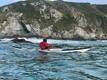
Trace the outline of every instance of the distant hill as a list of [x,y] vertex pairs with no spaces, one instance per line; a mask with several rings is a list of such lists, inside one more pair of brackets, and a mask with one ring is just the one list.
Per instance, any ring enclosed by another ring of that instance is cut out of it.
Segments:
[[[26,36],[47,37],[61,39],[79,39],[77,40],[86,39],[107,39],[107,5],[92,5],[89,3],[81,3],[65,2],[61,0],[54,1],[44,0],[28,0],[24,1],[20,1],[9,5],[4,6],[0,8],[0,26],[1,24],[0,31],[0,36],[3,37],[22,36]],[[18,25],[15,25],[16,24]]]

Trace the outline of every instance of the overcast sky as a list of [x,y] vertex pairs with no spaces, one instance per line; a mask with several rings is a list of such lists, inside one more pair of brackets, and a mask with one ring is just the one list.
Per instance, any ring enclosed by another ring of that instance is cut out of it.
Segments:
[[[107,0],[63,0],[63,1],[76,2],[88,2],[92,4],[107,4]],[[9,4],[19,1],[24,1],[22,0],[0,0],[0,6],[8,5]]]

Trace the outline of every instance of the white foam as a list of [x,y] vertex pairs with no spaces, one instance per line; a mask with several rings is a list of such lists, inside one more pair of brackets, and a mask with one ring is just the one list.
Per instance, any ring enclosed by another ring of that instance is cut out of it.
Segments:
[[14,38],[3,38],[5,39],[0,39],[2,42],[8,42],[12,40]]
[[[53,39],[49,39],[46,41],[50,44],[76,44],[74,45],[78,44],[85,43],[81,41],[77,41],[67,40],[57,40]],[[29,41],[33,43],[39,43],[43,41],[43,38],[30,38],[20,37],[17,39],[26,39],[24,40]],[[5,39],[1,39],[1,41],[6,42],[8,42],[12,40],[13,39],[15,38],[3,38]]]

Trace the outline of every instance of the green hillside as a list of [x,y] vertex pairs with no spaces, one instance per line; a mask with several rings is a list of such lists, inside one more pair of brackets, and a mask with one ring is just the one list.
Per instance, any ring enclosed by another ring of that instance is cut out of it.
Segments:
[[[96,32],[97,30],[100,31],[104,31],[105,34],[107,31],[107,17],[105,17],[105,14],[107,14],[107,5],[95,5],[96,8],[93,8],[93,5],[91,5],[88,3],[78,3],[66,2],[59,0],[60,1],[56,1],[50,2],[52,1],[38,0],[27,0],[25,1],[19,1],[19,2],[8,5],[9,9],[13,12],[18,12],[23,13],[23,19],[27,22],[25,23],[31,24],[35,21],[38,21],[42,29],[43,28],[44,28],[50,25],[54,25],[54,31],[63,30],[69,30],[73,28],[75,27],[73,26],[77,26],[78,22],[74,17],[72,10],[73,9],[78,10],[76,11],[81,13],[82,14],[78,17],[82,17],[86,19],[87,21],[87,26],[83,29],[85,29],[91,32],[91,30],[96,28]],[[41,5],[40,5],[36,7],[32,6],[31,3],[35,3],[38,2],[43,2],[40,4],[42,4],[48,7],[44,12],[43,14],[45,14],[50,15],[49,9],[51,8],[55,9],[63,14],[63,15],[62,19],[56,22],[54,22],[54,18],[52,16],[51,18],[46,20],[46,19],[41,16],[42,14],[40,14],[39,8],[41,8]],[[26,4],[25,6],[22,4]],[[2,20],[1,18],[0,20]],[[84,16],[81,16],[82,15]],[[39,21],[40,20],[42,21]],[[101,24],[98,24],[99,23]]]

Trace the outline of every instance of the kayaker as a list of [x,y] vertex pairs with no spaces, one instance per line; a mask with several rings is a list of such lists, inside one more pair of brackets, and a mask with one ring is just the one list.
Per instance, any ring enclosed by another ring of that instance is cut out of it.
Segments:
[[47,43],[47,38],[44,38],[42,42],[41,42],[39,46],[40,46],[41,50],[45,50],[53,47]]

